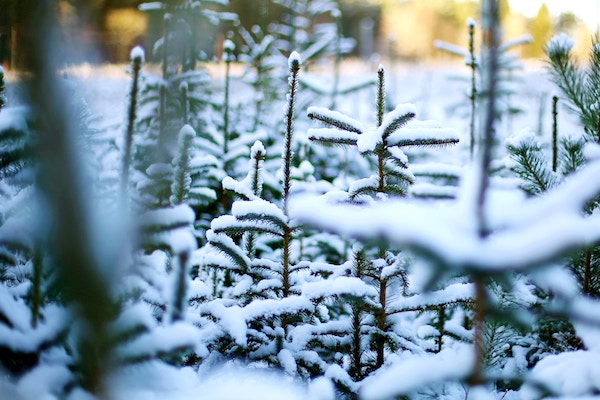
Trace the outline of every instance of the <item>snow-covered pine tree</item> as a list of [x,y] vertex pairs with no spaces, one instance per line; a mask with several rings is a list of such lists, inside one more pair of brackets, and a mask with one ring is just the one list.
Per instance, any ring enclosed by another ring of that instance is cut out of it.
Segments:
[[[62,353],[62,346],[68,331],[68,313],[60,303],[55,281],[56,275],[50,267],[42,237],[36,229],[37,204],[34,185],[36,162],[34,158],[35,134],[35,120],[28,106],[4,108],[0,115],[0,208],[2,212],[0,223],[0,294],[2,298],[0,310],[0,328],[3,332],[0,341],[0,367],[16,380],[31,373],[42,364],[42,359],[64,374],[67,370],[67,358],[50,356]],[[59,384],[52,389],[58,394],[64,388]]]
[[[199,53],[198,20],[203,19],[215,24],[222,20],[236,20],[236,16],[230,13],[215,11],[210,5],[226,6],[229,2],[220,0],[191,1],[187,0],[176,4],[169,2],[153,2],[140,5],[140,9],[150,12],[157,12],[164,16],[164,34],[155,44],[153,52],[161,61],[162,77],[143,76],[139,99],[140,109],[137,129],[143,133],[137,136],[134,167],[139,171],[146,175],[146,181],[154,181],[155,184],[145,185],[139,189],[150,190],[149,195],[164,202],[168,200],[172,171],[166,166],[176,155],[178,148],[177,140],[181,127],[185,124],[190,124],[199,135],[208,135],[204,130],[208,123],[210,107],[217,106],[211,99],[209,84],[210,80],[206,70],[196,69],[197,60],[201,58]],[[192,185],[190,190],[192,205],[199,213],[214,203],[220,190],[219,181],[223,176],[218,160],[200,155],[191,164]]]
[[[552,145],[543,145],[537,136],[526,131],[510,138],[507,142],[510,158],[509,168],[522,180],[522,188],[530,195],[538,195],[558,186],[569,176],[582,167],[585,161],[584,148],[587,142],[600,142],[600,129],[596,98],[600,81],[600,52],[598,44],[594,43],[591,50],[589,66],[585,69],[578,66],[570,53],[574,42],[564,34],[560,34],[549,40],[546,50],[548,57],[548,67],[551,78],[560,90],[571,111],[578,116],[584,132],[581,136],[564,136],[553,130]],[[582,292],[596,297],[600,295],[600,282],[595,278],[598,274],[600,251],[596,245],[571,257],[569,264],[580,283]],[[586,211],[591,214],[597,207],[597,200],[589,204]],[[558,125],[554,119],[553,126]]]
[[[287,12],[284,16],[284,21],[288,21],[288,24],[275,27],[280,37],[278,41],[279,47],[284,53],[296,49],[309,56],[304,60],[323,60],[327,58],[333,58],[333,79],[324,80],[307,71],[300,77],[301,86],[316,95],[316,100],[321,99],[328,102],[328,107],[335,110],[338,95],[348,94],[362,89],[371,85],[374,81],[369,78],[341,84],[341,63],[343,56],[351,52],[355,45],[355,39],[343,37],[342,26],[342,14],[336,1],[326,0],[300,2],[285,1],[277,1],[286,8]],[[310,22],[325,16],[331,20],[327,22]],[[291,26],[289,21],[297,21]]]
[[[133,181],[137,189],[133,197],[141,209],[152,210],[171,206],[172,186],[175,172],[173,162],[181,153],[178,137],[184,125],[189,125],[196,134],[186,151],[189,155],[189,161],[186,167],[191,181],[186,196],[186,201],[198,217],[193,217],[192,221],[201,236],[206,228],[206,222],[214,216],[219,208],[216,201],[221,190],[219,183],[223,176],[223,159],[211,155],[211,147],[206,146],[203,137],[211,137],[212,133],[206,128],[214,125],[206,122],[212,119],[211,113],[216,105],[211,99],[210,80],[207,71],[195,68],[198,57],[198,18],[205,18],[216,24],[220,17],[231,19],[234,15],[227,13],[219,13],[205,6],[211,2],[186,1],[176,4],[157,2],[143,4],[139,7],[146,11],[160,13],[164,18],[164,34],[154,47],[154,53],[161,58],[162,77],[142,75],[139,99],[139,116],[136,122],[136,131],[140,133],[134,136]],[[223,153],[220,146],[216,154]]]
[[126,126],[121,166],[121,178],[120,196],[123,202],[128,196],[130,175],[130,167],[134,133],[137,116],[138,97],[140,80],[140,75],[143,64],[145,60],[145,55],[141,47],[134,47],[130,55],[131,61],[132,80],[128,98]]
[[[297,50],[302,53],[304,63],[309,63],[325,55],[336,55],[336,45],[340,54],[349,52],[354,47],[354,41],[339,36],[337,22],[341,15],[338,4],[335,0],[302,0],[298,1],[282,0],[272,0],[284,8],[284,14],[281,22],[275,26],[274,31],[277,35],[277,46],[285,55]],[[329,22],[318,22],[328,17]]]
[[280,72],[280,66],[284,63],[285,59],[276,46],[276,39],[272,34],[265,32],[258,26],[253,26],[250,32],[241,26],[238,31],[242,41],[240,48],[239,61],[245,64],[246,68],[244,72],[243,81],[251,86],[254,92],[253,97],[253,104],[254,108],[251,115],[252,125],[246,130],[254,132],[261,127],[270,129],[269,120],[263,117],[265,107],[272,105],[275,100],[281,93],[279,81],[286,75]]
[[233,13],[219,10],[229,5],[229,0],[184,0],[180,1],[156,1],[139,4],[139,10],[146,12],[168,15],[167,25],[173,22],[177,25],[171,28],[167,27],[154,46],[153,53],[180,63],[182,72],[192,71],[196,69],[197,60],[206,60],[206,55],[202,53],[200,46],[201,21],[205,21],[213,25],[217,25],[223,21],[234,22],[238,20],[238,16]]
[[[396,314],[417,309],[404,307],[411,302],[404,297],[410,294],[406,265],[408,261],[403,253],[381,246],[371,244],[365,247],[356,249],[350,267],[341,268],[349,270],[350,277],[370,287],[371,292],[363,288],[362,297],[357,296],[350,301],[350,305],[344,305],[344,296],[336,296],[343,303],[331,302],[330,312],[338,308],[345,311],[334,313],[337,324],[331,324],[335,331],[329,332],[325,323],[320,331],[322,337],[328,334],[344,337],[342,348],[350,364],[337,372],[335,381],[345,393],[355,393],[359,382],[381,367],[385,361],[387,352],[402,349],[409,349],[418,353],[425,347],[409,331],[397,324]],[[408,104],[399,105],[391,112],[385,114],[386,106],[384,76],[384,69],[380,66],[378,73],[376,108],[377,125],[372,128],[364,128],[359,121],[334,111],[323,108],[311,107],[307,111],[310,118],[331,126],[331,128],[312,128],[308,133],[311,140],[327,145],[356,145],[363,156],[375,158],[376,174],[366,179],[361,179],[350,184],[346,200],[366,204],[399,196],[409,196],[409,184],[414,183],[414,177],[408,169],[408,158],[401,149],[408,146],[434,146],[455,144],[459,141],[452,131],[440,128],[439,124],[432,121],[412,121],[416,114],[415,106]],[[452,299],[448,296],[440,296],[430,305],[422,305],[421,311],[431,308],[438,310],[444,306],[470,299],[464,295]],[[445,333],[445,319],[441,318],[438,342]],[[340,331],[340,324],[345,328]],[[324,338],[321,343],[328,343]]]
[[[478,143],[482,134],[485,105],[488,95],[485,88],[489,86],[485,80],[486,76],[485,72],[489,61],[487,57],[488,49],[488,44],[485,39],[477,56],[475,48],[475,33],[476,23],[473,18],[468,18],[466,23],[469,39],[469,45],[467,49],[453,44],[438,40],[434,41],[434,46],[441,50],[464,58],[465,64],[470,70],[470,76],[463,79],[469,82],[470,86],[467,96],[469,100],[470,109],[468,113],[470,122],[469,126],[471,143],[469,148],[471,157],[475,155],[475,147]],[[499,118],[505,118],[510,129],[512,116],[523,111],[513,104],[511,98],[515,93],[515,82],[519,82],[519,78],[515,76],[514,72],[523,68],[523,64],[518,58],[517,54],[510,52],[514,47],[532,42],[531,35],[527,34],[507,41],[498,47],[499,58],[498,89],[498,103],[496,109]],[[462,101],[456,105],[452,107],[453,111],[465,103]]]
[[[447,393],[448,386],[439,386],[440,382],[458,382],[452,391],[466,383],[473,385],[514,377],[520,382],[530,379],[514,364],[522,355],[515,354],[512,365],[507,364],[500,379],[486,368],[484,363],[483,320],[501,310],[481,281],[492,279],[499,282],[512,282],[516,273],[531,272],[530,279],[555,293],[553,310],[567,311],[572,318],[582,323],[589,317],[588,323],[596,318],[583,310],[591,304],[575,296],[568,284],[561,289],[555,282],[566,283],[569,279],[551,265],[575,248],[588,246],[596,241],[599,234],[596,218],[587,216],[582,212],[590,201],[597,196],[600,188],[593,178],[600,167],[597,159],[588,163],[556,189],[532,199],[517,199],[511,208],[495,208],[489,200],[493,192],[487,174],[491,159],[491,149],[486,149],[480,158],[476,180],[463,182],[464,194],[453,207],[433,207],[427,202],[414,201],[410,203],[392,200],[367,207],[334,204],[327,198],[300,201],[295,209],[297,218],[305,223],[362,240],[373,240],[374,235],[393,246],[409,246],[417,255],[425,257],[430,263],[419,265],[422,273],[429,268],[428,281],[438,281],[448,274],[464,273],[472,276],[475,286],[475,352],[465,352],[459,345],[433,356],[398,358],[363,385],[361,395],[371,399],[385,399],[405,395],[411,398],[427,387],[427,393]],[[568,389],[567,367],[591,357],[592,351],[554,357],[537,370],[529,387],[528,398],[542,398],[545,389],[552,395],[591,393],[590,381],[584,379],[582,391]],[[491,84],[484,144],[493,144],[494,96],[495,87]],[[489,30],[493,60],[497,39],[492,18]],[[397,377],[418,371],[419,381],[401,380]],[[518,285],[513,285],[514,294],[531,297],[530,290],[517,290]],[[484,392],[483,386],[475,386],[469,395]],[[560,374],[551,370],[552,362],[560,363]],[[512,313],[512,318],[524,318],[523,311]],[[493,79],[496,63],[492,61],[490,74]],[[590,339],[597,338],[597,333],[588,332]],[[450,221],[471,221],[465,225]],[[592,367],[585,360],[586,372]],[[498,4],[490,0],[492,10]]]
[[[235,48],[232,35],[228,36],[224,43],[224,49],[223,60],[225,64],[226,75],[223,90],[223,100],[207,113],[207,124],[201,126],[194,141],[195,155],[191,165],[195,170],[192,174],[192,193],[205,194],[203,203],[199,197],[193,205],[197,215],[196,227],[199,238],[203,238],[211,220],[217,216],[230,211],[231,203],[231,197],[222,185],[222,180],[228,176],[238,180],[245,173],[242,161],[254,141],[265,139],[266,133],[260,127],[253,131],[253,119],[257,124],[265,119],[251,112],[260,108],[257,104],[251,104],[230,95],[233,85],[238,83],[238,77],[231,75],[230,64],[236,59],[234,53]],[[239,53],[239,59],[243,59],[243,53]],[[208,198],[217,200],[209,203]]]
[[548,68],[551,79],[561,91],[563,96],[560,100],[566,101],[570,109],[577,115],[586,134],[586,141],[600,141],[599,126],[599,118],[596,101],[598,97],[600,81],[600,46],[597,38],[592,45],[588,66],[584,68],[578,65],[571,51],[575,42],[564,33],[552,37],[546,47],[546,53],[548,57]]
[[414,120],[416,110],[413,104],[400,104],[391,112],[385,114],[385,95],[384,68],[380,66],[378,72],[376,107],[377,123],[375,127],[366,128],[358,121],[341,113],[318,107],[309,107],[308,112],[309,118],[324,123],[332,128],[314,128],[309,130],[309,140],[326,145],[355,145],[363,156],[375,156],[376,173],[370,177],[356,181],[349,187],[349,200],[360,200],[362,195],[373,195],[381,197],[400,195],[405,197],[408,193],[408,185],[414,183],[414,177],[408,168],[408,160],[401,148],[412,146],[440,146],[456,144],[459,140],[452,130],[442,128],[438,122]]
[[[227,281],[221,286],[224,298],[211,301],[199,307],[200,312],[218,323],[224,337],[220,339],[217,348],[224,355],[240,357],[250,361],[266,362],[270,365],[278,366],[290,374],[313,376],[324,372],[324,363],[317,353],[295,344],[294,339],[306,326],[314,312],[314,306],[310,299],[302,295],[301,287],[309,265],[296,260],[297,256],[291,253],[293,237],[297,230],[288,213],[288,200],[292,184],[292,146],[299,73],[301,62],[299,54],[294,51],[289,59],[289,82],[285,120],[285,128],[281,161],[282,197],[280,205],[259,198],[263,180],[261,176],[262,162],[266,155],[263,145],[258,141],[251,149],[250,171],[244,180],[224,179],[224,186],[245,200],[233,202],[232,215],[222,216],[212,221],[210,230],[207,234],[210,243],[204,255],[205,265],[225,270]],[[277,238],[272,245],[279,250],[266,252],[256,246],[266,235]],[[233,239],[244,236],[241,244],[237,245]],[[257,258],[262,253],[269,258]]]

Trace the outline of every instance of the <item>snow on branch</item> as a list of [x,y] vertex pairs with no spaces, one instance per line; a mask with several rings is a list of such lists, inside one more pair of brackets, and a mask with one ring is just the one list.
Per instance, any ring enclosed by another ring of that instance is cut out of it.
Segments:
[[440,382],[456,381],[465,379],[471,371],[472,365],[472,349],[465,346],[454,349],[447,348],[434,355],[417,356],[398,362],[387,369],[370,378],[366,378],[360,392],[363,399],[368,400],[388,399],[396,398],[403,394],[408,394],[429,385]]
[[339,145],[355,145],[359,137],[357,133],[331,128],[312,128],[308,130],[309,139],[324,145],[328,144]]
[[229,236],[213,232],[211,229],[206,232],[206,237],[210,245],[221,251],[226,256],[234,262],[238,266],[245,270],[247,270],[250,265],[251,261],[241,249],[235,243]]
[[377,129],[381,131],[381,137],[385,139],[391,135],[394,132],[406,124],[415,117],[416,113],[416,107],[410,103],[396,105],[398,106],[391,112],[387,113],[382,122],[381,126]]
[[311,300],[302,296],[293,296],[281,299],[276,299],[254,300],[244,308],[245,319],[248,321],[255,320],[261,318],[268,318],[276,316],[298,314],[302,312],[309,312],[314,310],[314,305]]
[[470,57],[468,50],[456,45],[446,42],[438,40],[437,40],[435,41],[434,42],[434,47],[436,48],[447,52],[453,54],[467,58],[468,57]]
[[368,296],[377,297],[377,291],[371,286],[364,282],[360,279],[355,277],[348,277],[342,276],[334,279],[305,283],[301,289],[302,295],[312,299],[316,299],[335,296],[350,296],[361,297]]
[[414,120],[407,123],[406,125],[389,136],[388,140],[389,146],[403,146],[418,145],[422,146],[439,145],[447,145],[459,143],[459,138],[458,134],[454,129],[448,128],[442,128],[438,121],[431,120],[423,121]]
[[415,311],[424,310],[431,307],[434,307],[462,302],[470,302],[474,297],[474,287],[472,283],[459,283],[452,284],[445,288],[437,291],[419,294],[412,296],[399,298],[389,306],[388,314],[391,314],[408,311]]
[[492,234],[482,240],[471,224],[465,223],[473,216],[461,214],[456,210],[468,210],[469,199],[461,198],[457,202],[432,208],[429,202],[415,200],[411,202],[391,200],[366,207],[332,203],[325,197],[295,199],[292,203],[292,214],[301,223],[365,241],[380,239],[386,240],[391,246],[407,246],[438,264],[452,269],[476,271],[491,274],[528,270],[545,264],[570,251],[596,243],[600,238],[600,217],[595,216],[587,217],[582,212],[587,202],[600,193],[600,163],[594,162],[572,175],[561,187],[533,199],[523,199],[521,203],[492,216]]
[[262,221],[274,224],[283,230],[287,226],[288,220],[283,211],[274,204],[262,199],[257,199],[250,201],[236,201],[232,206],[232,215],[241,221],[255,221],[262,222]]
[[339,112],[330,110],[326,108],[312,106],[308,108],[307,113],[308,117],[312,119],[321,121],[326,124],[331,125],[342,130],[359,134],[364,131],[362,124],[358,121]]
[[278,225],[264,221],[249,220],[245,221],[241,221],[230,215],[224,215],[211,221],[211,229],[217,233],[223,233],[235,235],[242,234],[246,232],[251,232],[269,234],[279,236],[283,236],[283,230]]
[[525,34],[523,35],[522,35],[507,41],[498,47],[498,51],[501,53],[506,51],[511,48],[519,45],[531,43],[533,39],[531,35],[529,34]]

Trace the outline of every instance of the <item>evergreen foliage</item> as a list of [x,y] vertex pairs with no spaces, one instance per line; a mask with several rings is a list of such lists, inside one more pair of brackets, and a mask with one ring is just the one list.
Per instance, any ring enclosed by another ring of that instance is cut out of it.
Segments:
[[364,195],[382,194],[389,195],[408,195],[408,185],[414,183],[414,177],[408,169],[408,159],[402,149],[411,146],[443,146],[457,143],[458,139],[451,130],[441,128],[435,121],[412,121],[416,115],[416,108],[411,104],[400,104],[392,111],[386,114],[384,70],[380,65],[378,72],[376,107],[377,126],[373,128],[364,128],[360,122],[343,114],[323,108],[313,107],[308,108],[308,117],[332,128],[314,128],[309,130],[309,140],[326,145],[355,145],[363,156],[375,155],[377,168],[376,175],[356,181],[349,187],[349,198],[354,201]]
[[[486,73],[489,61],[487,38],[483,40],[479,55],[476,54],[475,46],[475,34],[476,22],[471,18],[467,18],[467,28],[469,39],[469,44],[467,49],[453,44],[438,40],[433,43],[435,47],[450,54],[463,57],[466,65],[471,70],[469,79],[470,87],[468,94],[470,102],[470,135],[471,139],[470,148],[471,157],[473,157],[474,149],[482,138],[483,121],[486,103],[489,95],[486,91],[489,86]],[[523,68],[523,64],[519,60],[517,54],[510,52],[513,48],[533,41],[531,36],[527,34],[507,41],[499,46],[497,50],[499,55],[498,62],[498,86],[497,90],[498,102],[496,109],[497,117],[507,119],[510,131],[512,115],[523,112],[514,106],[511,98],[515,93],[515,83],[520,81],[513,73]],[[452,112],[461,107],[462,103],[452,108]]]
[[250,131],[256,131],[260,125],[266,122],[261,118],[264,106],[270,105],[280,93],[279,89],[278,81],[281,77],[278,73],[280,64],[281,66],[285,59],[281,54],[276,47],[276,40],[274,36],[264,32],[259,26],[254,26],[251,33],[242,27],[238,30],[243,42],[238,60],[248,66],[244,75],[244,81],[248,83],[254,90],[254,112],[252,116],[253,123]]
[[[346,93],[335,72],[331,91],[323,89],[307,108],[302,94],[314,81],[302,78],[300,55],[288,47],[287,74],[279,45],[300,45],[314,62],[334,49],[338,63],[342,44],[339,28],[318,28],[323,13],[339,23],[339,10],[333,1],[276,2],[289,10],[290,25],[271,33],[238,31],[244,42],[237,55],[252,71],[241,78],[253,88],[249,99],[236,93],[233,35],[224,43],[225,81],[211,81],[206,71],[196,69],[199,60],[195,25],[201,17],[215,20],[234,16],[213,12],[208,3],[226,5],[226,0],[150,2],[140,8],[166,15],[164,35],[155,48],[161,60],[161,77],[144,73],[144,53],[137,47],[131,52],[131,78],[123,124],[101,129],[67,79],[57,79],[49,30],[51,7],[43,2],[26,0],[33,10],[35,29],[25,105],[0,109],[0,366],[7,381],[0,382],[0,393],[11,398],[117,398],[161,395],[169,397],[216,397],[225,386],[241,387],[247,397],[265,397],[235,368],[232,382],[220,379],[230,371],[211,372],[224,365],[255,371],[279,371],[266,379],[270,395],[279,381],[308,387],[295,398],[289,388],[276,398],[357,399],[571,398],[597,395],[598,314],[600,239],[596,210],[600,191],[598,138],[596,44],[589,69],[579,68],[570,57],[571,41],[561,36],[548,44],[551,73],[562,92],[560,101],[571,104],[585,131],[579,138],[558,132],[558,98],[553,99],[553,141],[525,131],[506,140],[508,170],[494,176],[493,147],[498,141],[498,100],[504,93],[501,78],[506,46],[499,46],[499,1],[485,0],[482,27],[489,46],[477,61],[472,40],[467,61],[473,79],[485,75],[470,92],[470,109],[481,111],[479,149],[466,166],[448,164],[436,151],[458,143],[457,133],[435,121],[419,121],[413,104],[387,105],[384,67],[378,68],[373,102],[374,122],[364,124],[362,112],[349,116],[348,106],[361,100]],[[317,125],[306,129],[305,113]],[[469,20],[470,36],[474,39],[475,23]]]
[[568,105],[579,118],[587,136],[586,141],[598,141],[600,137],[598,134],[599,120],[596,104],[600,81],[600,48],[596,40],[591,48],[589,67],[585,69],[578,66],[571,53],[574,42],[565,33],[552,37],[545,48],[549,59],[549,72],[552,80],[562,92]]

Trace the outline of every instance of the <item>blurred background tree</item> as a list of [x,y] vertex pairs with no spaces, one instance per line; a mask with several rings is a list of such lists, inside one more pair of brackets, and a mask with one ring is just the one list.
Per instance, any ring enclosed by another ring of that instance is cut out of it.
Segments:
[[535,16],[530,23],[530,33],[532,37],[532,42],[526,51],[527,51],[526,55],[530,57],[543,57],[545,45],[552,35],[553,27],[552,19],[549,11],[547,5],[543,3]]
[[[358,40],[353,55],[360,55],[364,52],[375,52],[385,56],[391,51],[404,60],[448,60],[447,56],[435,50],[432,44],[436,38],[466,47],[465,21],[467,17],[475,17],[480,14],[477,0],[338,0],[342,14],[343,35]],[[67,31],[76,32],[79,40],[83,45],[77,46],[69,35],[63,36],[62,55],[72,63],[89,62],[126,62],[130,49],[135,45],[142,45],[149,50],[154,40],[161,35],[162,23],[156,21],[153,15],[139,11],[138,7],[142,0],[55,0],[63,27]],[[509,39],[530,32],[534,40],[531,46],[522,46],[520,57],[541,58],[545,41],[556,32],[566,32],[577,42],[574,55],[587,54],[593,33],[572,13],[564,13],[554,18],[550,14],[547,6],[543,3],[535,17],[529,19],[511,9],[508,0],[500,0],[500,16],[505,38]],[[24,28],[29,12],[20,0],[0,0],[0,63],[6,68],[15,68],[24,64],[30,33]],[[283,12],[282,7],[270,0],[230,0],[227,10],[238,14],[241,25],[248,30],[254,25],[259,25],[266,32],[274,22],[280,21]],[[206,39],[203,50],[210,56],[220,56],[220,45],[227,31],[232,30],[234,26],[222,26],[217,29],[206,26],[200,26]],[[365,35],[365,28],[371,31],[372,35]],[[393,36],[393,47],[389,47]]]

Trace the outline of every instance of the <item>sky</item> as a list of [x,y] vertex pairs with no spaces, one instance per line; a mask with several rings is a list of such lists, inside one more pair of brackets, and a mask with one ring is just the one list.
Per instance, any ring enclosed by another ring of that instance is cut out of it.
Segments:
[[600,0],[509,0],[511,9],[522,12],[528,17],[532,17],[536,15],[542,3],[546,3],[552,15],[557,15],[562,12],[571,11],[584,21],[594,32],[600,18]]

